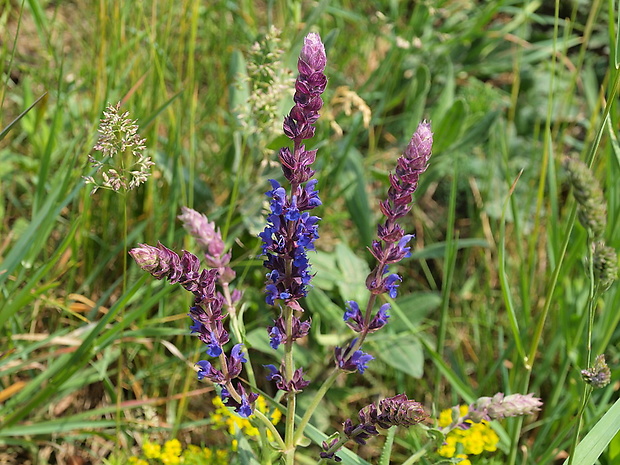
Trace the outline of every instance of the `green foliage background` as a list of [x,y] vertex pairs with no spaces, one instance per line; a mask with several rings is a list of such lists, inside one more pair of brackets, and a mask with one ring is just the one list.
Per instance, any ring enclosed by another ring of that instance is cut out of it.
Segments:
[[[297,355],[313,379],[320,380],[335,346],[347,338],[341,318],[345,300],[364,297],[364,281],[371,259],[366,247],[373,239],[389,171],[421,119],[432,121],[435,142],[430,169],[422,176],[413,213],[404,222],[416,235],[414,254],[398,268],[404,279],[388,326],[364,347],[377,357],[364,377],[351,376],[333,389],[312,424],[328,435],[367,402],[402,391],[424,404],[430,413],[495,392],[535,392],[546,403],[537,418],[501,422],[499,463],[552,464],[566,457],[583,386],[578,371],[584,367],[587,233],[575,220],[574,205],[560,161],[569,154],[591,162],[608,202],[607,244],[620,248],[620,166],[617,51],[617,5],[610,1],[541,2],[441,0],[420,2],[378,1],[145,1],[141,2],[6,0],[0,2],[0,343],[0,451],[9,463],[67,463],[69,458],[128,457],[145,437],[175,438],[197,444],[222,440],[209,429],[210,386],[197,384],[191,365],[201,357],[199,344],[188,336],[188,295],[149,277],[130,263],[125,275],[125,244],[162,242],[178,251],[194,247],[176,219],[182,205],[191,206],[217,222],[233,252],[238,287],[245,290],[243,309],[248,341],[256,362],[274,363],[264,328],[273,316],[261,293],[264,277],[257,234],[262,226],[267,179],[280,177],[275,150],[287,141],[281,137],[249,132],[239,125],[237,111],[249,89],[238,85],[251,46],[273,24],[281,30],[284,65],[293,72],[304,35],[319,31],[327,47],[329,83],[322,117],[310,146],[320,149],[316,165],[322,201],[320,250],[311,258],[317,275],[306,305],[313,319],[313,333]],[[125,197],[104,190],[91,197],[81,178],[91,171],[87,162],[103,107],[119,101],[138,121],[156,166],[153,178]],[[598,425],[610,439],[620,428],[617,417],[598,422],[617,399],[619,295],[616,284],[599,300],[593,337],[593,352],[606,354],[613,383],[593,395],[584,414],[584,433]],[[397,434],[391,460],[401,464],[427,440],[415,429]],[[341,85],[355,91],[372,112],[367,126],[360,110],[345,114],[332,99]],[[620,442],[617,436],[605,453],[582,463],[616,464]],[[356,452],[370,462],[380,456],[381,439]],[[300,454],[300,463],[313,463],[316,446]],[[281,116],[291,107],[290,95],[282,95]],[[125,201],[129,210],[126,235],[121,213]],[[582,450],[597,450],[591,438]]]

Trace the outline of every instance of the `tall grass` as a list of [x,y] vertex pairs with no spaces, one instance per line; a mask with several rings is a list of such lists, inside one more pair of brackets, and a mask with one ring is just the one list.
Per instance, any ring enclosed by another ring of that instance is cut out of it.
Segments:
[[[317,430],[333,430],[369,398],[404,391],[433,412],[497,392],[536,392],[546,404],[533,424],[514,419],[494,426],[501,438],[500,449],[488,463],[550,464],[565,460],[577,422],[582,386],[579,370],[586,367],[587,233],[578,222],[561,161],[569,153],[589,163],[603,185],[608,205],[607,244],[620,248],[620,214],[617,86],[617,4],[595,1],[591,4],[505,1],[355,2],[238,1],[62,2],[4,0],[0,13],[0,332],[0,449],[10,463],[67,463],[70,456],[127,458],[148,437],[209,444],[214,438],[209,425],[208,386],[196,384],[191,364],[200,348],[186,333],[187,299],[130,266],[123,288],[123,244],[163,242],[191,248],[176,219],[182,205],[192,206],[217,222],[234,252],[239,287],[248,289],[244,298],[245,332],[257,360],[273,361],[264,329],[270,319],[260,290],[264,279],[256,234],[263,220],[263,197],[268,178],[280,176],[269,151],[281,145],[276,136],[249,134],[238,123],[238,105],[248,93],[238,82],[251,44],[273,24],[281,30],[286,66],[292,69],[300,42],[309,29],[320,31],[328,50],[326,113],[337,105],[329,101],[340,85],[355,91],[373,113],[367,127],[360,112],[324,114],[314,139],[322,143],[317,169],[324,206],[320,251],[312,258],[317,276],[307,302],[317,326],[304,352],[310,376],[319,379],[337,339],[344,301],[361,293],[370,255],[355,253],[370,243],[389,169],[421,118],[431,119],[436,140],[431,166],[423,178],[409,227],[418,234],[387,332],[370,341],[379,360],[369,369],[370,377],[336,388],[312,421]],[[124,200],[105,190],[91,196],[83,181],[101,112],[108,103],[120,102],[138,121],[156,166],[154,178],[127,196],[127,237],[120,213]],[[608,387],[594,392],[583,414],[581,442],[574,463],[616,464],[620,444],[617,397],[617,373]],[[618,364],[619,295],[616,284],[598,300],[592,336],[593,354],[605,353],[613,373]],[[426,439],[413,430],[393,438],[392,461],[402,464]],[[357,452],[373,463],[380,451],[368,447]],[[343,129],[342,136],[332,129],[331,120]],[[282,116],[291,100],[284,94]]]

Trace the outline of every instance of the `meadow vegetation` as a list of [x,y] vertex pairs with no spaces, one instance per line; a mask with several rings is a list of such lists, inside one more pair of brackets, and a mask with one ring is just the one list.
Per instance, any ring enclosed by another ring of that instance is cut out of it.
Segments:
[[[288,143],[281,122],[291,108],[298,55],[308,33],[319,32],[327,53],[325,102],[308,148],[318,150],[314,168],[320,194],[320,237],[309,257],[315,277],[303,304],[313,321],[312,330],[294,350],[311,383],[297,399],[300,413],[333,362],[334,347],[349,339],[342,319],[347,300],[368,300],[365,280],[374,265],[370,250],[394,165],[422,119],[432,122],[433,155],[417,189],[413,211],[399,221],[412,234],[411,253],[396,269],[402,278],[396,299],[381,298],[391,304],[389,325],[366,341],[365,350],[375,357],[366,370],[337,380],[314,413],[294,463],[318,463],[321,442],[368,403],[401,393],[421,403],[431,419],[418,426],[394,430],[363,445],[348,443],[342,463],[454,463],[467,446],[450,450],[428,428],[450,422],[446,409],[460,405],[462,414],[475,399],[496,394],[532,393],[544,403],[536,414],[484,423],[470,435],[485,443],[466,457],[473,464],[562,464],[571,455],[575,464],[620,464],[619,342],[620,294],[614,281],[620,237],[620,144],[618,3],[599,1],[430,0],[426,1],[150,0],[141,2],[0,0],[0,464],[257,463],[256,444],[268,434],[222,406],[211,382],[197,382],[194,363],[204,357],[204,344],[189,335],[190,294],[144,273],[127,253],[139,243],[163,243],[177,251],[199,249],[178,218],[188,206],[203,214],[219,228],[236,275],[230,286],[245,292],[238,308],[243,326],[237,329],[252,357],[262,413],[283,428],[266,364],[280,364],[266,331],[276,315],[265,301],[265,276],[260,237],[269,209],[270,179],[283,179],[277,150]],[[116,191],[109,182],[94,192],[88,178],[102,175],[93,164],[104,110],[119,103],[136,125],[151,175]],[[597,369],[597,356],[604,353],[612,382],[598,390],[586,385],[580,370]],[[566,158],[581,160],[591,176],[580,190]],[[593,229],[586,215],[598,211]],[[606,256],[596,258],[604,242]]]

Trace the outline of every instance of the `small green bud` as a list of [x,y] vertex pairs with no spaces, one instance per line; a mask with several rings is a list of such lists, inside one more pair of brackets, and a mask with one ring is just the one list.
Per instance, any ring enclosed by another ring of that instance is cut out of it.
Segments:
[[606,210],[607,208],[605,198],[598,182],[591,170],[580,160],[572,158],[565,158],[564,165],[573,188],[573,193],[578,204],[577,214],[580,222],[589,233],[594,240],[599,239],[603,236],[606,225]]
[[600,285],[601,289],[606,290],[610,287],[617,278],[618,272],[618,259],[616,251],[614,248],[606,246],[604,242],[600,241],[594,244],[593,259],[594,274]]

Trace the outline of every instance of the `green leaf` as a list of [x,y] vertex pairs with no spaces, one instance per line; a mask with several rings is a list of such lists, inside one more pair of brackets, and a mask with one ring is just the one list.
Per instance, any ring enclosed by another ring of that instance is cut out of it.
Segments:
[[33,107],[47,95],[47,92],[45,92],[25,110],[12,121],[6,127],[0,131],[0,141],[6,136],[13,126],[19,122]]
[[248,99],[250,94],[246,64],[243,55],[239,50],[235,50],[231,56],[229,72],[229,79],[234,83],[229,86],[229,109],[233,112],[238,111],[239,107],[245,103]]
[[616,463],[618,458],[620,460],[620,431],[614,437],[610,443],[608,452],[609,458],[610,463]]
[[[438,123],[443,120],[445,115],[454,103],[455,85],[453,63],[448,58],[445,57],[440,61],[443,66],[442,71],[442,77],[445,83],[438,100],[431,113],[431,121],[434,123]],[[435,134],[433,150],[437,151],[437,142],[438,138],[436,128],[434,128]]]
[[[420,250],[412,252],[410,259],[418,260],[421,259],[428,259],[443,258],[445,255],[446,242],[437,242]],[[456,240],[456,247],[458,250],[471,247],[481,247],[488,248],[488,244],[484,239],[474,238],[468,238],[466,239],[462,239]]]
[[253,451],[249,442],[245,436],[241,431],[237,431],[236,438],[238,442],[238,448],[237,452],[240,465],[260,465],[256,458],[254,451]]
[[316,287],[310,291],[306,298],[306,302],[309,310],[314,314],[321,315],[324,319],[335,323],[342,324],[344,309],[335,304],[320,288]]
[[430,71],[427,66],[421,65],[416,70],[414,79],[411,80],[409,91],[405,95],[405,104],[410,115],[407,119],[408,126],[405,131],[405,134],[410,135],[414,133],[423,117],[425,110],[425,104],[431,85]]
[[458,142],[464,130],[466,120],[469,112],[464,100],[459,98],[453,102],[446,114],[434,124],[433,126],[434,134],[433,150],[437,152],[443,152],[449,147]]
[[620,0],[618,0],[616,10],[617,22],[616,31],[614,57],[614,65],[617,71],[620,66],[620,15],[617,13],[620,12]]
[[425,316],[430,312],[437,309],[441,303],[442,299],[438,293],[430,292],[417,292],[399,298],[392,304],[390,324],[397,328],[413,328],[422,321]]
[[[582,465],[594,465],[607,447],[620,430],[620,402],[620,398],[596,424],[577,446],[572,463]],[[567,458],[562,465],[568,465],[570,458]]]
[[400,335],[397,341],[392,338],[383,339],[375,342],[379,349],[375,352],[384,363],[417,379],[422,378],[424,371],[424,357],[421,344],[418,338],[411,336],[406,338]]
[[145,129],[154,121],[156,117],[160,114],[177,98],[183,93],[183,89],[175,94],[165,102],[161,105],[147,118],[142,122],[142,128]]
[[390,428],[389,427],[385,443],[384,444],[381,455],[379,465],[390,465],[390,459],[397,427],[394,426]]
[[335,287],[337,282],[342,279],[342,275],[336,266],[336,258],[334,254],[320,251],[317,251],[309,255],[312,267],[316,274],[312,282],[314,287],[329,291],[333,290]]
[[360,236],[361,243],[368,245],[371,243],[374,233],[372,210],[366,188],[366,170],[363,163],[361,155],[355,148],[350,148],[347,155],[346,165],[346,169],[341,175],[341,180],[342,184],[347,186],[344,193],[347,208],[349,212],[351,219],[357,228]]
[[360,258],[344,243],[339,243],[336,247],[335,254],[337,266],[341,273],[341,278],[336,284],[339,290],[341,297],[345,300],[355,300],[361,303],[368,299],[368,292],[365,285],[365,281],[370,271],[368,264]]

